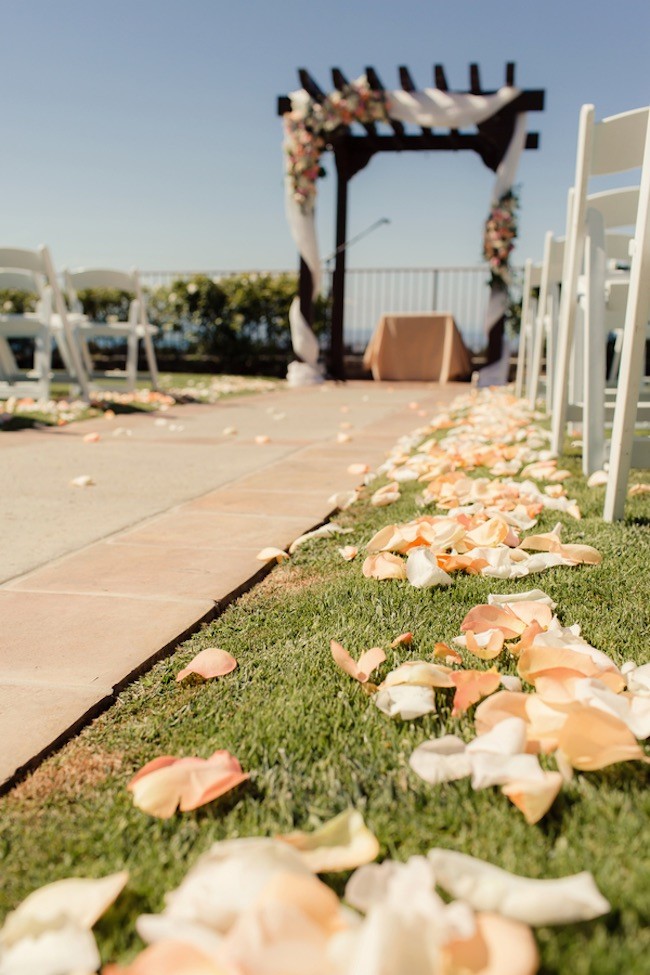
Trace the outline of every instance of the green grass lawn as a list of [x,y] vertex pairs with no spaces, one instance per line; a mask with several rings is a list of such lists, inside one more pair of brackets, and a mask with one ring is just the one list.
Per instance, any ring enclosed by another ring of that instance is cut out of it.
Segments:
[[[544,973],[642,975],[650,957],[650,871],[646,849],[650,806],[647,768],[640,763],[620,764],[595,773],[576,773],[541,823],[532,827],[496,788],[473,793],[467,779],[432,788],[408,769],[409,754],[426,738],[450,732],[473,738],[472,714],[452,720],[448,692],[439,693],[439,713],[409,723],[390,721],[332,661],[328,642],[334,637],[355,655],[377,644],[388,650],[380,676],[402,660],[428,658],[436,642],[456,636],[465,613],[492,593],[542,587],[558,604],[556,612],[565,624],[581,623],[584,636],[620,664],[626,660],[647,661],[650,626],[650,582],[648,574],[649,495],[631,500],[626,523],[606,526],[600,519],[604,489],[586,489],[575,457],[567,462],[576,473],[567,487],[583,508],[583,521],[545,512],[535,532],[549,530],[558,519],[565,523],[564,541],[587,542],[604,554],[600,567],[556,568],[526,580],[504,581],[457,575],[450,589],[416,590],[405,582],[366,580],[361,573],[362,556],[348,564],[338,556],[339,539],[310,541],[288,563],[273,569],[264,581],[123,693],[114,706],[2,800],[0,839],[3,880],[0,908],[3,915],[35,887],[68,875],[98,876],[127,867],[130,885],[95,930],[105,960],[127,960],[141,947],[133,926],[138,913],[161,910],[164,893],[178,884],[196,858],[215,840],[313,827],[354,804],[381,841],[382,856],[404,859],[439,845],[488,859],[511,871],[535,877],[554,877],[589,869],[612,906],[611,914],[590,923],[536,930]],[[126,784],[135,771],[158,754],[207,756],[219,747],[233,752],[252,779],[237,791],[201,809],[160,822],[134,808]],[[414,487],[404,486],[402,500],[380,510],[363,501],[336,519],[354,530],[343,542],[362,546],[380,526],[414,517]],[[216,681],[175,683],[175,675],[201,648],[220,645],[238,658],[239,669]],[[389,641],[407,629],[415,634],[414,644],[389,650]],[[341,894],[347,875],[324,878]],[[496,662],[503,672],[517,672],[505,655]]]

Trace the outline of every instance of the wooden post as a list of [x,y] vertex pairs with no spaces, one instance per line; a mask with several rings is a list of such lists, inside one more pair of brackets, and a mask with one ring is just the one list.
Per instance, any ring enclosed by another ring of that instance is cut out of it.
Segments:
[[337,171],[337,208],[336,231],[336,254],[332,285],[331,331],[330,338],[330,372],[334,379],[345,380],[344,352],[343,335],[346,261],[347,207],[348,168],[340,152],[335,152]]
[[[299,280],[299,293],[301,313],[309,325],[313,328],[313,281],[311,272],[305,261],[301,257],[300,261]],[[297,359],[301,358],[294,352]]]

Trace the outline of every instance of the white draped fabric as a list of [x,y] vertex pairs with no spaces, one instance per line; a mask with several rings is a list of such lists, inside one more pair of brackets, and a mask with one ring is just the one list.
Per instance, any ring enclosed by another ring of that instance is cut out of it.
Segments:
[[[429,128],[460,129],[480,124],[505,107],[519,95],[520,90],[512,86],[505,86],[492,95],[463,94],[431,89],[415,92],[398,90],[386,92],[389,117],[406,125]],[[313,208],[304,212],[293,196],[291,181],[287,174],[285,185],[285,205],[290,230],[298,251],[311,271],[314,297],[319,292],[321,278],[320,261]],[[320,381],[317,367],[318,343],[301,311],[297,297],[291,305],[290,320],[293,349],[303,361],[299,366],[309,365],[309,369],[290,370],[289,382],[302,385],[307,376],[309,382]],[[517,116],[513,138],[499,167],[492,197],[496,202],[512,185],[526,136],[526,117],[522,114]],[[308,95],[303,89],[290,94],[292,109],[300,109]]]
[[[527,129],[527,113],[521,113],[516,116],[514,131],[510,143],[502,160],[497,169],[492,195],[492,205],[496,205],[512,188],[516,177],[519,161],[525,145]],[[505,385],[508,380],[510,357],[510,345],[504,337],[500,359],[481,369],[479,373],[478,386]],[[493,287],[490,291],[490,295],[484,323],[485,334],[489,335],[490,330],[506,313],[508,306],[508,290],[504,287]]]

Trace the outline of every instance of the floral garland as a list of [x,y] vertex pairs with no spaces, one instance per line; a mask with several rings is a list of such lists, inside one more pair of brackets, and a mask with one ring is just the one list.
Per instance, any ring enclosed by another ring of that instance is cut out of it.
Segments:
[[517,195],[512,191],[507,191],[492,208],[485,225],[483,254],[489,265],[491,273],[491,284],[497,283],[497,279],[507,287],[510,279],[509,257],[514,247],[514,242],[517,236],[517,227],[516,212],[519,202]]
[[388,102],[384,92],[371,89],[367,77],[363,76],[328,95],[321,102],[315,101],[305,92],[301,92],[301,97],[294,99],[292,111],[284,115],[285,149],[287,157],[287,173],[290,181],[293,200],[299,205],[304,214],[313,210],[316,193],[316,180],[326,174],[320,163],[320,157],[327,144],[327,136],[341,126],[349,126],[352,122],[367,123],[388,120]]

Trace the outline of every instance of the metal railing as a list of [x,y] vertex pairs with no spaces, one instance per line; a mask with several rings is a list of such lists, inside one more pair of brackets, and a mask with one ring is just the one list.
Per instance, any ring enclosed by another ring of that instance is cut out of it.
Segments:
[[[442,311],[452,314],[468,348],[475,352],[485,345],[484,322],[489,292],[487,285],[489,274],[486,265],[449,267],[348,269],[346,273],[346,290],[344,316],[344,345],[351,352],[362,352],[373,332],[381,315],[392,312]],[[200,273],[217,281],[226,277],[241,274],[272,274],[289,273],[278,271],[256,271],[148,271],[140,273],[144,284],[150,288],[169,286],[176,280],[189,278]],[[325,267],[323,288],[325,295],[331,293],[331,269]],[[517,272],[512,277],[517,281]]]

